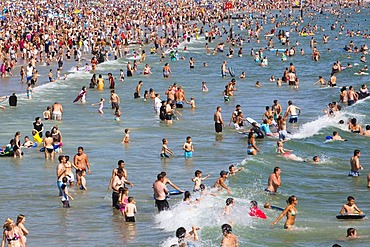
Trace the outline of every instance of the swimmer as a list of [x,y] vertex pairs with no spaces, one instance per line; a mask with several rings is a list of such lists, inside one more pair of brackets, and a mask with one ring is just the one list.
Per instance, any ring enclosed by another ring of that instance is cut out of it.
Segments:
[[253,200],[250,203],[251,205],[249,213],[250,216],[256,216],[257,218],[266,219],[267,219],[267,217],[263,211],[258,207],[258,205],[257,201]]
[[223,169],[220,173],[220,176],[216,181],[213,187],[219,189],[217,190],[221,190],[222,188],[227,190],[228,194],[231,194],[231,189],[229,189],[229,188],[225,183],[226,180],[228,176],[228,172],[224,170]]
[[204,80],[202,83],[202,92],[208,92],[208,87],[207,89],[206,83]]
[[229,175],[235,175],[236,173],[241,171],[242,169],[243,171],[243,167],[237,168],[235,168],[235,166],[233,164],[229,166]]
[[370,136],[370,125],[366,125],[365,127],[365,131],[362,132],[362,135],[366,136]]
[[170,154],[171,155],[175,155],[174,154],[171,149],[170,149],[167,147],[168,141],[166,138],[163,138],[162,141],[162,147],[160,157],[163,158],[168,158]]
[[[178,228],[176,231],[176,236],[178,239],[178,245],[176,245],[174,246],[185,247],[193,245],[190,243],[199,240],[199,237],[197,231],[201,229],[200,228],[195,226],[192,226],[192,230],[188,232],[185,231],[187,230],[183,227]],[[192,242],[189,242],[190,241]]]
[[100,114],[104,114],[103,110],[104,104],[105,99],[103,97],[102,99],[101,97],[100,102],[93,104],[90,105],[93,106],[99,105],[98,111]]
[[184,154],[185,158],[188,158],[193,156],[194,148],[192,142],[192,140],[190,136],[189,135],[186,139],[186,141],[183,145],[182,149],[184,150]]
[[292,154],[293,150],[291,150],[283,148],[283,142],[281,141],[277,141],[277,147],[276,151],[277,153],[282,155],[282,156],[290,159],[295,160],[298,158],[296,155]]
[[126,144],[130,142],[130,138],[129,133],[130,133],[130,129],[127,128],[123,131],[125,132],[124,139],[123,137],[122,143],[125,143]]
[[298,200],[296,196],[292,195],[287,200],[287,204],[288,204],[284,210],[272,224],[273,225],[277,224],[280,219],[283,218],[284,215],[286,215],[286,221],[284,225],[284,229],[291,229],[293,226],[295,222],[297,213],[296,206],[298,204]]
[[255,84],[256,87],[258,88],[262,87],[262,85],[258,80]]
[[355,238],[357,237],[357,233],[356,228],[348,228],[347,231],[347,236],[345,237],[350,238]]
[[337,131],[334,131],[333,133],[332,140],[342,141],[346,141],[346,139],[344,139],[339,135]]
[[224,215],[230,215],[231,211],[231,207],[235,206],[234,205],[234,201],[235,202],[233,198],[227,198],[226,201],[226,205],[223,212]]
[[238,240],[236,235],[232,233],[232,227],[228,224],[224,224],[221,226],[223,237],[221,241],[221,247],[238,247]]
[[246,77],[246,75],[244,71],[243,71],[239,77],[241,79],[245,79]]
[[191,97],[190,102],[187,102],[189,105],[190,103],[191,109],[195,109],[196,108],[195,103],[194,97]]
[[312,163],[313,162],[315,164],[320,163],[320,158],[318,156],[314,156],[313,159]]
[[195,177],[190,179],[194,182],[194,186],[193,191],[195,192],[200,191],[200,186],[203,180],[205,180],[210,177],[210,174],[209,174],[206,176],[202,178],[201,175],[202,177],[202,171],[198,170],[196,170],[195,173]]
[[265,191],[271,193],[269,194],[273,194],[277,193],[278,188],[281,186],[281,171],[280,167],[274,167],[273,173],[271,173],[268,179],[268,186],[265,190]]
[[[301,112],[301,108],[298,107],[294,105],[293,104],[292,100],[289,100],[288,103],[288,107],[284,115],[284,118],[288,118],[286,117],[290,116],[289,121],[289,123],[297,123],[298,119],[298,115],[299,116]],[[297,111],[298,109],[298,114],[297,114],[296,110]]]
[[352,196],[348,196],[347,199],[347,203],[343,205],[339,213],[340,214],[363,214],[363,212],[356,206],[355,202],[355,198]]

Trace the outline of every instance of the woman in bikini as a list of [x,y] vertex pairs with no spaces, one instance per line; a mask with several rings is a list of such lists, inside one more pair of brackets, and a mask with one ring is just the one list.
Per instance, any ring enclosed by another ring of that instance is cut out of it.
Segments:
[[296,196],[292,195],[287,200],[287,204],[288,204],[284,210],[279,216],[272,224],[273,225],[277,224],[278,220],[279,221],[285,214],[287,218],[285,223],[284,225],[284,229],[291,229],[295,222],[296,216],[298,212],[297,213],[296,205],[298,204],[298,200]]
[[14,221],[10,218],[8,218],[5,222],[3,226],[4,231],[3,232],[3,236],[1,246],[4,247],[6,242],[8,247],[24,247],[26,246],[24,242],[22,237],[23,235],[19,228],[15,226],[15,225]]

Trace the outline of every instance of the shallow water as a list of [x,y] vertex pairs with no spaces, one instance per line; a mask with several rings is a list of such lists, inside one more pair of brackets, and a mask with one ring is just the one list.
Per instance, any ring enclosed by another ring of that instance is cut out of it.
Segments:
[[[238,90],[230,102],[224,102],[221,92],[230,78],[222,79],[219,71],[226,54],[205,55],[204,39],[192,40],[187,46],[187,51],[179,51],[187,60],[191,55],[196,61],[195,70],[189,70],[188,61],[170,62],[173,74],[169,80],[163,79],[161,72],[163,64],[158,62],[159,57],[148,54],[147,61],[153,68],[150,76],[136,75],[122,83],[118,81],[119,69],[125,69],[127,60],[110,61],[98,66],[97,74],[112,72],[116,78],[116,90],[121,98],[122,122],[115,122],[113,113],[108,104],[110,90],[88,90],[86,105],[71,104],[81,87],[89,85],[91,74],[83,72],[70,74],[67,80],[54,83],[48,83],[36,88],[33,99],[28,101],[23,93],[25,86],[20,86],[17,77],[1,81],[1,95],[7,95],[14,91],[18,92],[18,108],[9,108],[1,113],[0,130],[0,141],[4,146],[18,129],[23,137],[31,134],[33,120],[55,101],[62,103],[65,111],[62,122],[43,121],[47,131],[57,123],[63,135],[64,153],[73,156],[79,146],[83,146],[91,162],[92,174],[87,177],[88,192],[72,188],[71,192],[75,199],[68,210],[63,209],[57,194],[55,172],[56,162],[44,161],[42,153],[35,149],[23,150],[25,154],[23,159],[2,158],[0,206],[0,220],[22,213],[27,217],[26,225],[29,229],[28,246],[56,246],[100,246],[104,244],[108,246],[167,246],[174,241],[174,231],[182,225],[188,229],[193,225],[200,226],[201,246],[218,246],[221,239],[220,227],[224,222],[234,221],[234,231],[243,246],[330,246],[337,242],[345,246],[368,246],[370,232],[368,219],[357,221],[339,221],[334,218],[349,194],[356,198],[356,203],[366,214],[370,209],[370,203],[367,197],[366,176],[369,170],[369,157],[366,149],[369,139],[348,132],[345,127],[337,124],[338,120],[353,117],[358,118],[362,126],[369,123],[367,99],[345,109],[334,119],[323,116],[322,111],[330,101],[339,101],[339,88],[320,89],[312,85],[320,75],[328,79],[333,61],[340,60],[342,64],[359,62],[360,54],[352,54],[349,60],[341,48],[351,40],[358,46],[369,42],[361,37],[338,36],[337,31],[330,31],[332,17],[317,16],[320,24],[327,30],[315,35],[322,58],[318,63],[310,60],[309,37],[298,37],[296,33],[291,33],[291,42],[297,40],[302,44],[296,48],[306,50],[306,56],[296,55],[283,64],[274,52],[265,51],[269,61],[269,67],[260,68],[248,54],[251,48],[255,49],[266,46],[266,41],[262,40],[261,44],[243,43],[244,56],[226,60],[239,76],[243,70],[248,75],[246,80],[237,79]],[[292,150],[299,157],[309,160],[316,154],[323,160],[319,165],[287,160],[275,154],[276,140],[267,138],[256,142],[262,153],[255,157],[246,157],[246,139],[230,127],[225,129],[221,137],[214,134],[213,113],[219,104],[222,108],[223,118],[227,123],[236,104],[240,104],[245,115],[260,121],[266,105],[271,105],[274,99],[278,99],[285,110],[290,99],[303,110],[297,125],[287,125],[294,138],[283,146]],[[245,170],[230,178],[228,182],[236,202],[230,220],[221,216],[227,194],[206,198],[197,206],[176,205],[182,196],[173,196],[170,201],[173,210],[158,215],[152,199],[151,186],[159,172],[166,171],[170,179],[185,190],[191,190],[193,185],[190,179],[197,168],[212,176],[204,182],[211,187],[221,171],[233,163]],[[139,79],[144,81],[143,90],[152,88],[163,96],[168,85],[176,82],[184,87],[188,99],[194,95],[197,108],[191,111],[188,106],[181,110],[182,116],[169,127],[160,122],[153,112],[153,101],[133,100],[133,93]],[[111,191],[107,191],[110,175],[119,158],[125,160],[130,180],[136,185],[129,192],[136,199],[138,210],[136,225],[126,224],[117,211],[111,209]],[[267,202],[284,208],[287,197],[292,194],[296,195],[299,200],[296,227],[292,232],[283,230],[284,218],[273,228],[270,223],[279,215],[274,211],[266,211],[268,220],[251,219],[247,214],[250,200],[257,200],[260,206]],[[269,81],[270,76],[280,77],[290,61],[296,65],[300,84],[299,91],[284,85],[279,88]],[[282,187],[279,195],[271,196],[263,192],[269,175],[276,165],[282,168]],[[343,71],[337,75],[338,86],[352,85],[358,90],[361,84],[370,82],[367,76],[352,76],[357,67]],[[362,151],[361,162],[364,167],[361,178],[347,178],[350,158],[357,147]],[[191,136],[195,147],[194,158],[185,160],[181,147],[187,136]],[[366,9],[351,19],[346,28],[350,29],[359,22],[361,30],[369,27],[364,19],[370,12]],[[159,159],[162,138],[167,138],[175,156],[166,160]],[[349,242],[344,239],[347,227],[356,227],[362,238]],[[349,142],[325,142],[325,137],[336,130]],[[89,105],[98,101],[102,96],[106,99],[104,115],[99,115],[96,108]],[[121,144],[125,127],[131,129],[131,143],[126,146]],[[48,68],[40,66],[41,81],[45,81]],[[202,93],[201,80],[206,80],[210,92]],[[322,44],[322,34],[330,34],[329,44]],[[253,87],[257,79],[263,84],[262,88]],[[271,24],[266,24],[263,31],[271,30]],[[214,47],[218,41],[213,41],[209,47]],[[208,63],[209,67],[202,67],[203,62]],[[332,53],[326,52],[330,46]]]

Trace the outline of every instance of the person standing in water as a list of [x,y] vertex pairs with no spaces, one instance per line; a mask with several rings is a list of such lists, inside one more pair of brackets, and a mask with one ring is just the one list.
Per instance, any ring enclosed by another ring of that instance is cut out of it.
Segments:
[[222,127],[225,127],[224,121],[223,121],[221,113],[221,106],[219,106],[216,108],[216,112],[214,114],[215,130],[216,133],[222,133]]
[[166,186],[165,181],[165,175],[164,175],[160,173],[160,174],[157,175],[157,180],[154,182],[152,188],[153,186],[155,200],[155,204],[158,209],[158,213],[159,212],[166,210],[169,210],[169,204],[167,200],[167,196],[169,192]]
[[298,200],[296,196],[292,195],[287,200],[287,204],[288,204],[284,210],[272,224],[273,225],[277,224],[280,219],[283,218],[284,215],[286,215],[286,221],[284,225],[284,229],[291,229],[293,226],[295,222],[297,213],[296,205],[298,204]]
[[77,148],[79,149],[78,150],[77,154],[74,157],[74,163],[78,169],[76,169],[76,172],[77,186],[80,186],[80,189],[84,190],[88,189],[86,187],[86,167],[88,170],[88,174],[91,174],[90,164],[86,153],[84,153],[84,150],[82,146],[81,146]]
[[[301,108],[298,107],[292,104],[294,103],[290,100],[288,102],[288,107],[284,115],[284,118],[287,118],[290,114],[289,123],[297,123],[298,119],[298,115],[299,116],[301,112]],[[296,110],[297,111],[298,109],[298,114],[297,114]]]
[[281,186],[281,176],[280,178],[281,171],[280,167],[275,167],[273,173],[271,173],[268,179],[268,186],[265,190],[266,192],[273,193],[277,193],[278,188]]
[[351,166],[351,170],[348,175],[349,176],[355,177],[359,176],[359,170],[362,170],[363,168],[361,164],[360,163],[359,158],[361,155],[361,154],[360,150],[356,149],[355,151],[354,149],[354,155],[351,157],[350,162]]

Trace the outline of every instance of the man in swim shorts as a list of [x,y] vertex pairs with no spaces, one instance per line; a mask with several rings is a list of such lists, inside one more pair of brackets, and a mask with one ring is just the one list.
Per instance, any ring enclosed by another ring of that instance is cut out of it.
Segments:
[[[297,123],[298,119],[298,115],[299,116],[301,112],[301,108],[298,107],[292,104],[294,103],[290,100],[288,102],[288,107],[284,115],[284,117],[288,117],[290,114],[289,122],[292,123]],[[296,110],[297,111],[298,109],[298,114],[297,114]]]
[[62,117],[63,109],[61,104],[57,102],[55,102],[52,106],[52,119],[57,121],[61,121],[62,119]]
[[120,99],[118,95],[118,94],[115,93],[115,90],[111,90],[110,100],[109,102],[111,103],[112,109],[116,109],[119,105],[120,103]]
[[351,166],[351,170],[348,175],[349,176],[356,177],[360,175],[359,172],[359,170],[362,170],[363,168],[361,164],[360,163],[359,158],[361,155],[360,150],[356,149],[355,151],[354,149],[354,155],[351,157],[350,162]]
[[281,171],[280,167],[275,167],[273,173],[271,173],[268,179],[268,186],[265,190],[266,192],[273,193],[273,194],[277,192],[277,190],[281,185],[281,179],[280,177]]
[[160,173],[160,174],[157,175],[157,180],[153,183],[153,187],[155,200],[155,204],[158,209],[158,213],[159,212],[170,209],[169,208],[169,204],[166,198],[169,192],[166,186],[165,181],[165,176]]
[[224,121],[223,121],[221,113],[221,106],[219,106],[216,108],[216,112],[214,114],[215,129],[216,133],[222,133],[222,127],[225,127]]
[[88,170],[88,174],[91,174],[90,164],[88,158],[87,154],[82,150],[84,150],[82,146],[78,147],[78,151],[76,155],[74,157],[74,163],[78,169],[76,169],[77,186],[80,186],[80,189],[84,189],[86,190],[85,184],[82,183],[82,176],[84,181],[86,178],[86,167]]

